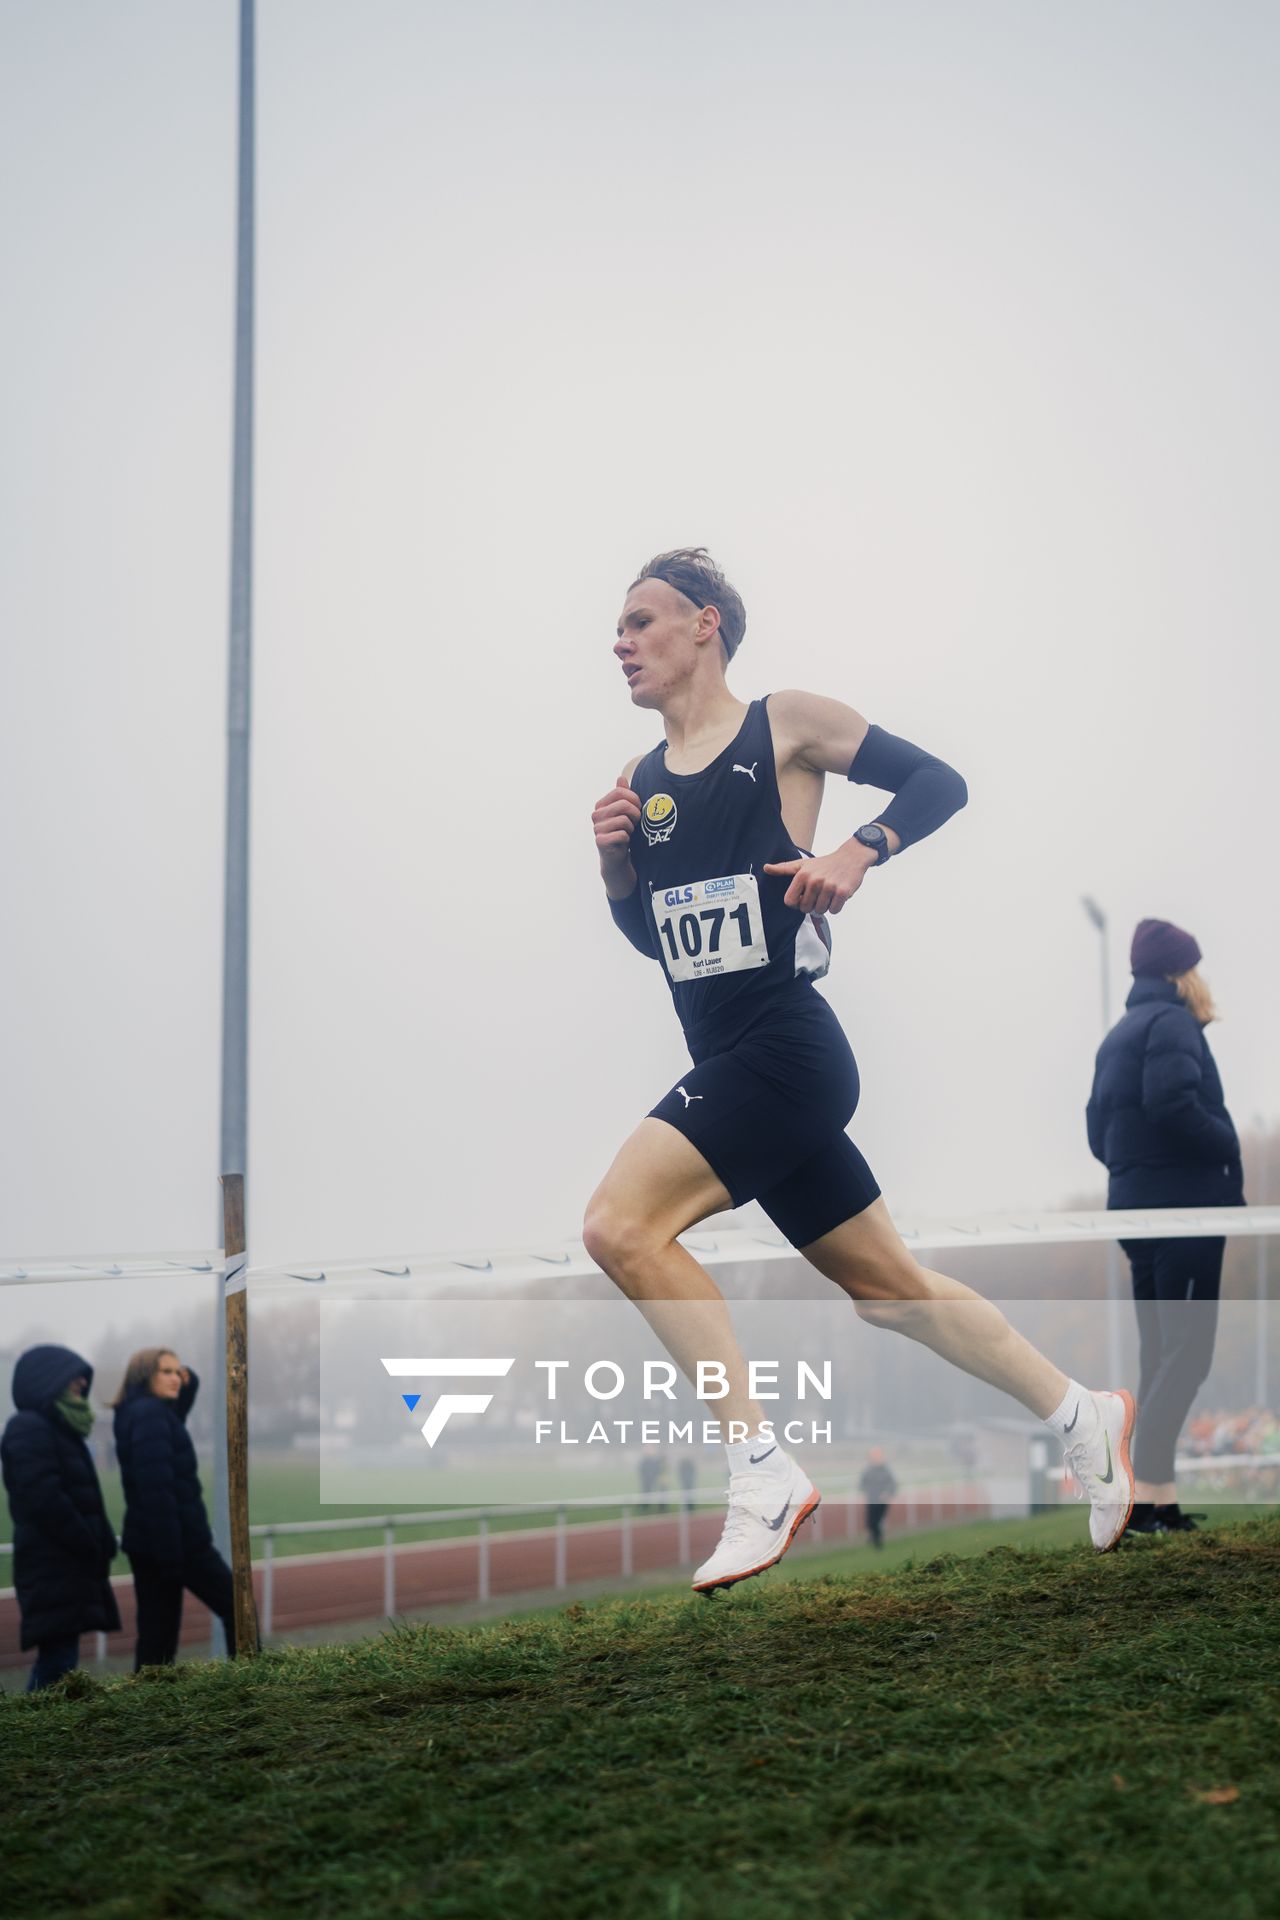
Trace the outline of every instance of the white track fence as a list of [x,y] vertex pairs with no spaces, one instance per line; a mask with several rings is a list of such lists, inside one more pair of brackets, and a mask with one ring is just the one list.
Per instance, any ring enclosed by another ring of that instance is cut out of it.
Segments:
[[[1264,1238],[1280,1233],[1280,1205],[1237,1208],[1033,1211],[896,1221],[899,1233],[912,1252],[1188,1237]],[[251,1292],[288,1290],[301,1285],[336,1290],[344,1286],[377,1285],[386,1279],[407,1280],[429,1288],[432,1282],[456,1286],[460,1272],[470,1274],[474,1286],[496,1294],[505,1284],[598,1275],[579,1238],[528,1249],[398,1255],[377,1254],[330,1263],[301,1260],[248,1267],[247,1279]],[[0,1286],[163,1278],[181,1274],[223,1274],[224,1254],[218,1250],[108,1256],[52,1256],[26,1260],[0,1259]],[[712,1221],[679,1237],[701,1263],[708,1266],[799,1258],[794,1248],[773,1230]]]

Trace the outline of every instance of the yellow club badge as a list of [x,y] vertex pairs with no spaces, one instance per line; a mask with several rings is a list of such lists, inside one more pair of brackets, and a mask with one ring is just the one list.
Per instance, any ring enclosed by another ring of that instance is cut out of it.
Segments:
[[669,794],[658,793],[651,796],[643,807],[641,824],[647,841],[651,846],[670,840],[677,822],[677,810],[675,801]]

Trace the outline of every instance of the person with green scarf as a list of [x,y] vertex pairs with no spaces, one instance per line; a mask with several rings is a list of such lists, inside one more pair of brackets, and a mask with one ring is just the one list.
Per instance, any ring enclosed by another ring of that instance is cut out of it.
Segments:
[[119,1546],[109,1523],[88,1439],[95,1417],[88,1398],[94,1368],[71,1349],[48,1345],[31,1348],[16,1361],[11,1392],[16,1410],[0,1439],[0,1466],[13,1520],[14,1580],[21,1618],[21,1646],[37,1648],[27,1691],[48,1686],[78,1665],[80,1634],[91,1631],[116,1632],[122,1623],[108,1572]]

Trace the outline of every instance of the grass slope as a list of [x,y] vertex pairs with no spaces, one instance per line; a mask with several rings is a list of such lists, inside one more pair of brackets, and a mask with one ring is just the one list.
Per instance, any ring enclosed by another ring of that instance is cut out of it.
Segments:
[[1280,1523],[1269,1516],[1206,1536],[1135,1543],[1115,1555],[999,1549],[882,1575],[754,1584],[708,1603],[688,1596],[569,1606],[553,1616],[469,1630],[405,1629],[363,1645],[268,1655],[261,1662],[162,1670],[106,1686],[81,1675],[46,1695],[0,1700],[0,1798],[8,1810],[0,1875],[9,1914],[138,1920],[153,1916],[422,1916],[438,1920],[651,1920],[828,1916],[859,1920],[1162,1915],[1257,1920],[1274,1913],[1280,1866],[1280,1644],[1275,1622]]

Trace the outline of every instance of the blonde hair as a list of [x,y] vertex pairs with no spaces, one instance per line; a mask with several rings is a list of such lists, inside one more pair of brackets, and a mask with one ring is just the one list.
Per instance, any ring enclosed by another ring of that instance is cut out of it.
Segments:
[[118,1407],[139,1389],[150,1384],[158,1368],[161,1359],[166,1355],[177,1357],[173,1350],[162,1346],[140,1350],[134,1353],[129,1360],[117,1395],[109,1404],[113,1407]]
[[1180,974],[1168,976],[1175,986],[1180,998],[1200,1025],[1204,1027],[1220,1017],[1214,1004],[1209,986],[1197,969],[1194,967]]

